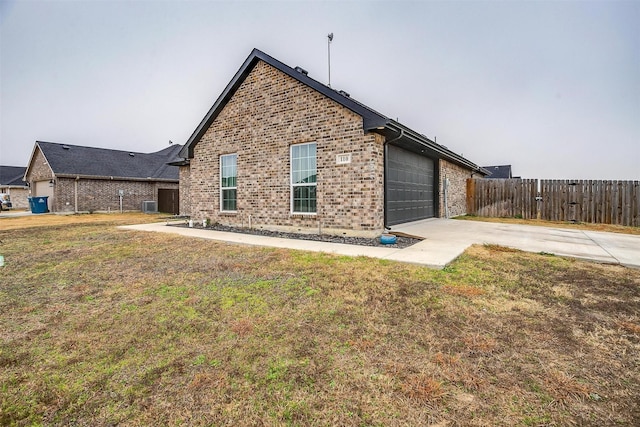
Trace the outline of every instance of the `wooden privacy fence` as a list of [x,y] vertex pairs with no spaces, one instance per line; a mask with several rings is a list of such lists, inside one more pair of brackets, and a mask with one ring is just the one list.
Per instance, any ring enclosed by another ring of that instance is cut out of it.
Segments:
[[547,220],[612,224],[631,226],[640,226],[640,181],[565,180],[540,180],[538,188],[538,180],[534,179],[523,180],[519,179],[468,179],[467,184],[467,212],[478,216],[536,218]]
[[527,219],[533,219],[537,218],[536,198],[537,194],[537,180],[533,179],[467,179],[467,212],[478,216],[497,217],[515,217]]
[[540,210],[541,218],[548,220],[613,224],[629,226],[640,226],[640,181],[609,181],[587,180],[540,180],[540,186],[542,200]]

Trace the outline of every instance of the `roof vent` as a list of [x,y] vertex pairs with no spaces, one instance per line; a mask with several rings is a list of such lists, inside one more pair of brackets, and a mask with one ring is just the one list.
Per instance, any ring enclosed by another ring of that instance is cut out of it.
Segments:
[[135,154],[130,152],[129,154],[128,152],[129,156],[134,157],[135,155]]
[[296,66],[295,68],[295,72],[296,71],[299,73],[306,75],[308,75],[308,71],[304,69],[299,66]]
[[67,145],[63,145],[62,148],[66,150],[68,150],[71,148]]
[[341,90],[337,92],[341,93],[340,94],[346,97],[350,97],[350,94],[343,90]]

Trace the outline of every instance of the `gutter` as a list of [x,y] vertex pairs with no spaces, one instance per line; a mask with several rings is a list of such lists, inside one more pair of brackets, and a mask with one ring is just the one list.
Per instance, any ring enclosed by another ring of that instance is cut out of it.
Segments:
[[4,185],[0,184],[0,187],[4,188],[13,189],[27,189],[30,187],[27,185],[20,186],[18,185]]
[[83,179],[106,180],[128,181],[147,182],[157,182],[178,183],[180,179],[155,178],[151,177],[141,178],[128,177],[106,176],[85,175],[77,174],[57,174],[56,177],[61,178]]
[[[439,154],[447,160],[452,160],[457,163],[470,169],[474,172],[478,172],[487,175],[488,171],[459,155],[449,150],[421,135],[419,135],[407,128],[406,136],[421,145]],[[403,126],[392,122],[389,122],[384,126],[395,131],[404,131]]]
[[183,159],[167,163],[166,164],[170,166],[186,166],[190,165],[190,163],[189,159],[183,158]]

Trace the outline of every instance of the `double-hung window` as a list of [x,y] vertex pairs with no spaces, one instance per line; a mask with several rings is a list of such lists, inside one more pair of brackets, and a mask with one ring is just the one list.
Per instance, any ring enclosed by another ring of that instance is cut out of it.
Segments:
[[312,214],[316,214],[316,176],[317,172],[316,155],[316,142],[292,145],[290,149],[291,179],[291,213]]
[[237,209],[237,154],[220,155],[220,211],[235,212]]

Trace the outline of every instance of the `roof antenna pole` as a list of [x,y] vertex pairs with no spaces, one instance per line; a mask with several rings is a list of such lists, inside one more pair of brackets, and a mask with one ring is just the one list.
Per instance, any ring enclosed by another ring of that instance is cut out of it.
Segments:
[[328,87],[331,87],[331,77],[330,58],[330,46],[333,39],[333,33],[329,33],[327,37],[328,37]]

